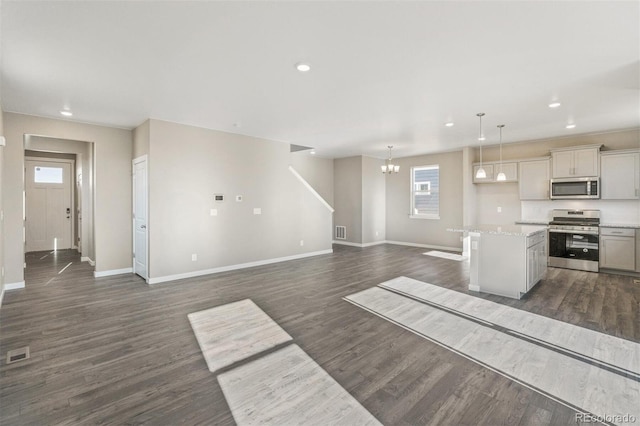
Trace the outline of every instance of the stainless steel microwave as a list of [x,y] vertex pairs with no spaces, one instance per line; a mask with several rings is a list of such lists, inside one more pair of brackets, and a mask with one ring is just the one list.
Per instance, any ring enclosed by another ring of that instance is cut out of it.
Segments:
[[553,179],[550,182],[550,199],[600,199],[599,177],[584,177],[582,178],[575,178]]

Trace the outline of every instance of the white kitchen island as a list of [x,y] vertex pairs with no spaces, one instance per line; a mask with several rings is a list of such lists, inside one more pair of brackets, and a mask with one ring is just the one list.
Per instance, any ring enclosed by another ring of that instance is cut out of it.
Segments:
[[532,225],[480,225],[476,226],[447,229],[453,232],[460,232],[469,237],[470,255],[470,290],[494,294],[519,299],[538,283],[543,277],[547,268],[547,227]]

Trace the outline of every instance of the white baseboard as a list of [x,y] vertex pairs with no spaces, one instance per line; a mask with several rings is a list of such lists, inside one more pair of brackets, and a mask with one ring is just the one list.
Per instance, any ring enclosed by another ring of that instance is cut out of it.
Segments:
[[129,273],[133,273],[133,267],[128,267],[130,268],[126,268],[114,270],[100,271],[101,272],[95,271],[94,272],[94,277],[97,278],[110,276],[117,275],[125,274]]
[[20,281],[22,282],[9,283],[5,283],[4,288],[5,291],[16,290],[25,288],[25,281]]
[[363,244],[337,240],[334,240],[333,243],[336,244],[357,247],[363,248],[382,244],[389,244],[406,246],[424,248],[431,249],[444,250],[449,251],[462,252],[462,249],[457,247],[444,246],[434,245],[421,244],[406,242],[387,240]]
[[470,284],[468,288],[469,288],[469,290],[477,292],[480,292],[480,287],[476,285],[472,285]]
[[332,249],[318,251],[289,256],[269,259],[233,265],[226,266],[215,268],[184,273],[152,278],[148,278],[148,284],[152,285],[165,282],[194,277],[247,268],[282,262],[299,259],[333,253]]
[[343,245],[362,248],[378,245],[379,245],[387,243],[386,241],[379,241],[367,243],[356,243],[345,241],[337,240],[333,240],[332,243],[335,244]]
[[95,266],[95,261],[94,261],[88,257],[83,257],[85,256],[81,257],[81,262],[88,262],[91,266]]
[[449,251],[462,252],[462,248],[457,247],[443,246],[435,245],[421,244],[406,242],[395,241],[391,241],[387,240],[386,243],[390,244],[406,246],[423,248],[441,250]]
[[4,287],[3,285],[2,290],[0,290],[0,308],[1,308],[4,295],[5,291]]

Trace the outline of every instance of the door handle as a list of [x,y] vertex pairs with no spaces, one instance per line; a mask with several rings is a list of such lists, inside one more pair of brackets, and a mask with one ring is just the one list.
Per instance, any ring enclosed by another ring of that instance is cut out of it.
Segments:
[[146,229],[146,225],[141,225],[140,229],[141,228],[142,229]]

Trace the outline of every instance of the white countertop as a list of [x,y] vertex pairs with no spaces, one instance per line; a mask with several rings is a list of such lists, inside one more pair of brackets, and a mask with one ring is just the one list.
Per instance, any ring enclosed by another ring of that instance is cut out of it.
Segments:
[[600,227],[622,228],[631,228],[640,229],[640,224],[627,224],[615,223],[617,224],[609,223],[600,223]]
[[547,231],[547,226],[535,225],[490,225],[480,225],[468,226],[453,228],[448,228],[447,231],[454,232],[469,232],[509,236],[523,236],[527,237],[538,233]]

